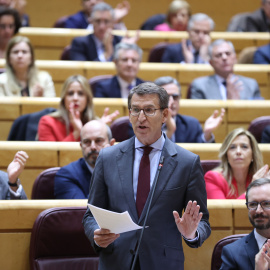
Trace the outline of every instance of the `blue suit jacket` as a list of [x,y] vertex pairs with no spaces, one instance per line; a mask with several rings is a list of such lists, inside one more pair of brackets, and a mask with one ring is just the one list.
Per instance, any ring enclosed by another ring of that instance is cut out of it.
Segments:
[[259,249],[256,240],[254,236],[254,232],[253,230],[250,234],[230,244],[225,246],[222,251],[222,264],[220,270],[231,270],[235,269],[240,270],[254,270],[255,268],[255,256],[259,251]]
[[162,57],[162,62],[167,63],[179,63],[183,61],[185,61],[184,56],[182,50],[182,44],[180,43],[176,43],[178,44],[173,44],[168,46],[165,50]]
[[[93,38],[93,34],[90,34],[90,35],[79,37],[73,39],[70,51],[70,58],[71,60],[82,61],[100,61],[98,58],[96,46]],[[113,36],[113,46],[114,46],[121,41],[122,37],[117,36]]]
[[253,62],[255,64],[270,64],[270,44],[268,44],[264,46],[258,48],[254,55]]
[[[141,270],[157,269],[176,270],[184,270],[184,257],[181,236],[177,228],[172,212],[175,210],[181,215],[182,211],[186,206],[189,200],[196,200],[200,206],[200,211],[204,214],[198,226],[199,238],[194,244],[186,243],[191,247],[199,247],[208,237],[211,231],[208,220],[209,216],[207,208],[207,202],[205,186],[202,169],[200,165],[200,160],[198,156],[180,147],[166,138],[162,154],[164,157],[164,163],[163,168],[160,173],[148,218],[146,225],[149,226],[144,232],[140,248],[139,256],[140,266]],[[136,209],[136,203],[134,199],[133,182],[134,149],[135,137],[114,146],[102,149],[98,157],[92,179],[92,185],[88,201],[95,206],[121,213],[127,210],[135,223],[142,225],[144,221],[148,204],[149,205],[150,193],[140,217],[138,217]],[[133,257],[133,255],[130,251],[135,249],[140,234],[140,230],[130,231],[123,234],[106,248],[99,248],[94,244],[93,235],[98,226],[89,209],[88,209],[83,220],[86,235],[95,249],[100,252],[99,270],[109,270],[130,269]]]
[[85,29],[87,28],[89,23],[86,19],[85,15],[83,11],[80,11],[75,14],[70,16],[66,21],[65,24],[65,28]]
[[82,158],[65,166],[60,169],[55,176],[54,193],[56,199],[84,199],[88,198],[89,194],[89,189],[91,177],[92,175],[87,166],[84,159]]
[[[95,89],[95,97],[112,98],[121,98],[121,91],[118,79],[117,80],[117,76],[115,76],[110,79],[103,80],[96,84]],[[136,78],[136,86],[144,82],[144,81],[138,78]]]

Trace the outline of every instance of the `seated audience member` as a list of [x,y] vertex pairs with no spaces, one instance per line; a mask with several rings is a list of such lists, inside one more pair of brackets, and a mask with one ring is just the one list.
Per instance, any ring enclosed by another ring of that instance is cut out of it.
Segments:
[[204,177],[206,185],[207,197],[209,199],[244,199],[246,190],[249,184],[256,179],[263,177],[269,177],[270,173],[268,165],[263,166],[263,158],[256,140],[252,134],[241,127],[230,132],[225,139],[219,151],[219,156],[221,163],[216,169],[207,172]]
[[255,52],[253,59],[253,63],[256,64],[270,64],[270,44],[268,44],[263,46],[262,46],[258,48]]
[[166,90],[169,95],[169,116],[165,124],[165,128],[167,135],[173,142],[180,143],[209,143],[214,142],[214,137],[212,133],[221,123],[223,119],[225,111],[223,108],[219,116],[217,109],[213,113],[205,122],[203,131],[199,122],[196,118],[189,116],[181,115],[177,112],[179,112],[181,93],[181,88],[179,83],[173,78],[169,76],[165,76],[159,78],[154,81],[154,83],[162,87]]
[[137,36],[131,38],[127,37],[123,38],[119,36],[112,35],[112,30],[114,18],[114,11],[111,6],[103,2],[102,2],[95,5],[92,11],[90,19],[93,24],[94,33],[83,37],[79,37],[75,38],[72,42],[70,53],[70,59],[80,61],[99,61],[104,62],[112,60],[114,50],[114,46],[122,40],[122,42],[133,43],[137,41],[139,33],[137,31]]
[[215,72],[215,74],[210,76],[202,77],[195,79],[191,84],[191,99],[217,99],[221,100],[234,99],[248,100],[257,99],[261,99],[260,91],[258,84],[254,79],[246,77],[239,75],[235,75],[233,70],[237,60],[236,55],[233,44],[229,41],[227,41],[220,39],[213,42],[209,47],[209,52],[210,61],[209,61]]
[[[61,98],[59,108],[56,112],[43,116],[40,120],[38,128],[38,137],[39,141],[80,141],[80,135],[81,129],[85,123],[95,118],[92,93],[87,79],[80,75],[75,75],[68,78],[64,84],[61,93]],[[111,114],[108,114],[108,108],[106,108],[102,117],[101,120],[106,123],[110,123],[119,114],[118,110]]]
[[261,143],[270,143],[270,125],[268,125],[268,127],[267,125],[263,131],[261,139]]
[[166,20],[165,22],[156,26],[155,26],[154,30],[163,31],[185,31],[187,30],[187,26],[190,15],[191,15],[190,6],[186,1],[182,0],[174,0],[170,5],[167,13]]
[[7,45],[10,39],[18,32],[21,25],[20,18],[18,12],[14,9],[2,7],[0,7],[0,58],[4,58]]
[[261,7],[257,10],[250,14],[246,19],[246,24],[245,29],[242,30],[245,32],[269,32],[270,30],[270,0],[261,0]]
[[18,151],[15,155],[13,160],[9,165],[7,169],[7,174],[6,172],[0,171],[0,200],[6,200],[23,199],[27,199],[26,195],[21,184],[19,179],[18,178],[19,176],[22,172],[26,163],[28,156],[26,152],[22,151]]
[[123,98],[127,98],[129,94],[130,89],[144,82],[144,81],[136,77],[139,70],[139,66],[142,58],[142,50],[135,44],[121,43],[116,44],[114,55],[113,57],[115,65],[117,75],[109,79],[100,82],[96,84],[95,91],[95,97]]
[[5,67],[7,72],[0,74],[0,96],[20,96],[43,97],[55,97],[55,92],[54,85],[51,76],[47,72],[38,70],[35,64],[34,49],[30,41],[27,37],[19,36],[15,36],[9,41],[6,53],[6,63]]
[[270,267],[270,225],[269,227],[270,219],[270,180],[266,178],[261,178],[254,181],[248,186],[246,194],[246,204],[248,211],[248,217],[254,229],[250,234],[234,242],[223,247],[221,256],[222,262],[220,270],[227,270],[231,269],[244,270],[268,270]]
[[208,16],[205,14],[199,13],[191,16],[191,17],[188,23],[188,29],[189,39],[187,40],[183,39],[181,43],[174,44],[170,45],[166,48],[162,57],[162,62],[171,63],[208,63],[208,56],[207,52],[210,41],[211,43],[210,33],[214,28],[214,21]]
[[[65,23],[65,28],[84,29],[94,30],[93,29],[93,25],[89,19],[90,16],[93,8],[97,3],[102,2],[104,1],[102,0],[81,0],[82,10],[73,15],[69,16]],[[129,2],[127,1],[123,1],[123,3],[118,4],[114,11],[115,16],[114,21],[114,29],[120,29],[125,30],[126,28],[122,20],[129,12],[130,8]]]
[[55,177],[54,189],[55,199],[87,199],[89,195],[90,182],[97,158],[101,149],[105,147],[113,145],[115,141],[112,137],[111,131],[109,127],[100,120],[92,120],[84,125],[81,131],[81,140],[80,144],[82,151],[83,157],[76,161],[71,163],[68,165],[61,168],[57,173]]

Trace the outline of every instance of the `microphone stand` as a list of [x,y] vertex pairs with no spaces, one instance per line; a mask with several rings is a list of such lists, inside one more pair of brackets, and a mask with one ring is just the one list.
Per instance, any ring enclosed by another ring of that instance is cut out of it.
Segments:
[[138,243],[134,258],[132,265],[131,270],[134,270],[135,268],[136,261],[137,259],[140,246],[144,232],[150,209],[153,197],[155,192],[157,181],[159,177],[160,172],[163,166],[164,160],[164,156],[161,156],[159,163],[157,172],[155,176],[155,177],[151,194],[147,210],[145,218]]

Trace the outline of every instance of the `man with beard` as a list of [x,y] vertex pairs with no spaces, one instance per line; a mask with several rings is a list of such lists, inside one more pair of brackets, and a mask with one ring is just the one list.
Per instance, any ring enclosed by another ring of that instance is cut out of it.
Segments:
[[234,269],[243,270],[268,270],[270,267],[270,239],[270,215],[270,179],[262,178],[252,182],[247,189],[246,196],[246,203],[248,210],[249,219],[254,228],[254,229],[250,234],[239,240],[235,241],[235,242],[224,247],[222,251],[222,262],[221,270],[230,270]]
[[115,141],[112,137],[111,131],[109,127],[101,121],[97,120],[92,120],[85,124],[81,130],[81,140],[80,145],[82,149],[83,158],[71,163],[68,165],[61,168],[57,173],[55,177],[54,194],[56,199],[84,199],[88,198],[89,194],[89,190],[90,182],[97,158],[101,149],[108,146],[112,146]]

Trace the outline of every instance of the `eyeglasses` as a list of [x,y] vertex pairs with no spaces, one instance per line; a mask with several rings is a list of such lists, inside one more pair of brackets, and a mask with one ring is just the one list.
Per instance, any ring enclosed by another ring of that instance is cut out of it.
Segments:
[[259,205],[260,205],[262,209],[267,210],[269,210],[270,208],[270,201],[265,201],[257,202],[253,201],[255,202],[247,202],[246,205],[249,210],[257,210],[258,206]]
[[172,97],[174,101],[175,101],[179,100],[180,96],[179,94],[172,94],[168,96],[171,97]]
[[143,111],[143,112],[145,116],[154,116],[156,112],[156,110],[161,110],[161,108],[157,109],[156,109],[152,107],[147,107],[143,109],[138,108],[136,107],[132,107],[130,110],[131,115],[135,116],[139,116],[141,111]]

